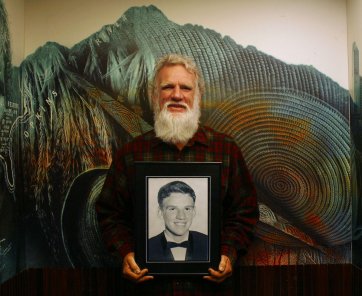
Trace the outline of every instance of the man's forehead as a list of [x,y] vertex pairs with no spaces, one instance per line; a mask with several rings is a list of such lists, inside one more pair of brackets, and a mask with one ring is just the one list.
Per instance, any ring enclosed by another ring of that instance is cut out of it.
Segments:
[[187,73],[193,76],[193,78],[196,78],[196,74],[192,71],[186,68],[185,65],[181,64],[167,64],[162,67],[161,67],[157,73],[156,77],[159,79],[160,78],[160,74],[166,70],[181,69],[185,70]]
[[192,197],[189,193],[183,192],[173,191],[175,192],[170,192],[168,196],[166,197],[182,197],[180,198],[185,197],[183,198],[188,197],[192,198]]
[[191,200],[194,204],[194,199],[192,197],[189,193],[177,192],[171,192],[168,196],[164,198],[164,202],[166,200],[171,200],[169,199],[176,200]]

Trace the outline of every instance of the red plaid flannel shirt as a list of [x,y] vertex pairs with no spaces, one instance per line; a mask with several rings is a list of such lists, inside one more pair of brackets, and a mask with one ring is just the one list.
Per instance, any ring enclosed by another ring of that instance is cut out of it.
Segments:
[[[134,220],[132,199],[134,195],[134,161],[179,161],[202,162],[222,162],[221,192],[222,208],[221,254],[226,255],[234,263],[238,255],[245,253],[252,239],[254,226],[258,219],[258,210],[255,189],[240,150],[233,140],[224,134],[216,132],[209,127],[200,127],[194,136],[180,152],[176,146],[163,142],[155,136],[154,130],[136,138],[131,142],[123,146],[115,155],[107,175],[104,186],[96,205],[98,217],[103,238],[109,250],[115,255],[123,258],[128,253],[134,251],[134,239],[133,232]],[[213,289],[203,292],[207,283],[203,280],[199,280],[200,285],[193,279],[182,285],[176,279],[163,284],[157,284],[147,283],[142,286],[154,285],[155,295],[209,295],[219,289]],[[151,290],[147,288],[148,295],[152,295]]]

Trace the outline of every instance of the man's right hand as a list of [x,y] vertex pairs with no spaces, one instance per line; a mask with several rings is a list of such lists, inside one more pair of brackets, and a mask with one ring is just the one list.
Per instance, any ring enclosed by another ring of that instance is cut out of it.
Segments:
[[123,271],[123,277],[136,283],[139,283],[153,279],[153,276],[145,275],[148,273],[148,269],[143,269],[141,270],[135,261],[134,256],[134,252],[130,252],[124,257],[123,262],[123,268],[122,273]]

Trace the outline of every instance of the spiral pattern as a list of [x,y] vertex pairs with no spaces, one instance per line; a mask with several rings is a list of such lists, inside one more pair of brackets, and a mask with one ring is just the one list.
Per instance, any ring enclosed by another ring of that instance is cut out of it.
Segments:
[[206,124],[216,129],[232,135],[241,149],[257,188],[259,201],[263,202],[277,214],[286,219],[293,225],[322,245],[338,245],[351,241],[351,219],[349,126],[347,120],[335,109],[326,103],[308,94],[298,91],[287,89],[272,89],[270,90],[241,92],[224,101],[210,117]]
[[119,266],[120,262],[107,251],[102,240],[97,218],[95,207],[95,203],[102,189],[108,168],[99,168],[87,171],[79,175],[74,181],[66,197],[62,211],[62,217],[61,219],[63,244],[70,263],[73,267],[78,267],[82,266],[89,267]]

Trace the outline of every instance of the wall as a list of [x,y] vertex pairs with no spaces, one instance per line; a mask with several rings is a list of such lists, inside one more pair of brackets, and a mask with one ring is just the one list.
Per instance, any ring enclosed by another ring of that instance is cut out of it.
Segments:
[[[134,130],[124,119],[131,116],[149,127],[147,120],[151,115],[145,104],[145,78],[153,63],[153,58],[165,51],[186,51],[197,57],[206,73],[209,124],[214,127],[234,132],[242,148],[246,139],[251,149],[244,154],[258,183],[264,225],[259,227],[260,241],[247,263],[262,265],[344,263],[349,262],[350,255],[349,210],[349,99],[348,92],[329,80],[329,76],[343,87],[347,86],[346,6],[344,1],[305,1],[301,3],[286,1],[271,1],[213,3],[206,6],[186,2],[171,5],[165,1],[153,2],[170,19],[170,23],[153,9],[140,12],[145,19],[139,18],[134,10],[128,14],[129,19],[115,23],[129,7],[151,3],[137,1],[100,3],[96,1],[8,1],[10,30],[13,37],[13,57],[15,66],[26,58],[20,67],[21,78],[13,84],[23,83],[24,120],[17,126],[21,134],[22,153],[17,171],[24,184],[24,219],[28,266],[77,265],[78,258],[72,257],[80,253],[77,247],[87,249],[87,237],[71,241],[76,226],[82,229],[83,225],[74,210],[94,200],[82,198],[88,194],[83,183],[91,170],[93,186],[98,189],[102,182],[96,173],[109,164],[114,148],[135,135]],[[227,38],[221,39],[218,34],[196,27],[177,27],[172,22],[180,24],[193,23],[232,37],[240,47]],[[92,249],[89,257],[79,263],[91,261],[91,266],[105,266],[104,262],[93,262],[94,253]],[[115,24],[96,36],[91,36],[103,26],[110,23]],[[254,151],[262,151],[266,157],[260,162]],[[248,97],[242,91],[246,89],[259,90]],[[293,66],[285,63],[313,65],[319,72],[308,66]],[[181,34],[185,41],[179,43],[177,34]],[[67,188],[79,183],[74,192]],[[44,46],[49,41],[57,41],[60,45],[49,43]],[[249,121],[254,123],[253,128],[248,128]],[[152,31],[150,24],[155,24],[156,30]],[[262,122],[267,119],[268,127]],[[127,115],[122,119],[121,112]]]
[[24,58],[25,42],[25,31],[24,24],[25,20],[24,7],[24,0],[5,0],[4,2],[7,10],[10,35],[12,52],[12,57],[13,65],[19,65]]
[[26,26],[25,47],[25,55],[29,54],[47,41],[55,41],[69,47],[97,31],[104,25],[114,23],[129,7],[154,4],[172,21],[181,24],[189,23],[202,25],[207,28],[213,29],[222,34],[231,36],[237,43],[244,46],[251,45],[255,46],[260,50],[288,63],[312,65],[339,83],[343,87],[348,88],[347,48],[346,44],[347,36],[346,4],[344,0],[311,0],[301,1],[279,0],[263,0],[251,1],[247,0],[207,1],[196,1],[189,0],[176,2],[163,0],[149,1],[138,0],[134,1],[127,0],[123,1],[113,0],[102,2],[95,0],[62,1],[50,0],[34,0],[25,2],[25,22]]
[[[362,21],[361,17],[362,5],[362,0],[347,0],[347,9],[348,31],[348,49],[349,81],[349,89],[353,95],[353,82],[352,73],[353,69],[352,64],[353,62],[352,57],[352,47],[354,42],[355,42],[361,54],[362,48]],[[360,73],[362,69],[362,59],[360,54],[359,65]]]

